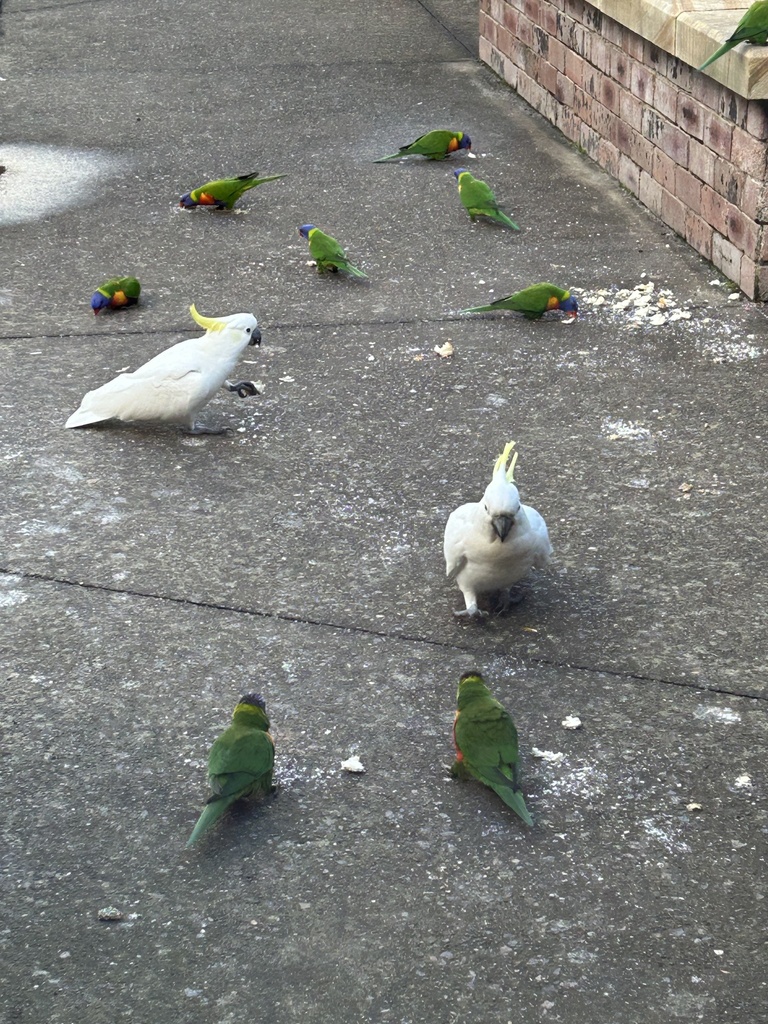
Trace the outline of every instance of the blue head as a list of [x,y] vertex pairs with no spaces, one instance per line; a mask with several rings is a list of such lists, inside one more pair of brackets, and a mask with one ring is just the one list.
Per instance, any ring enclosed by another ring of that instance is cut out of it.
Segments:
[[564,312],[569,313],[575,318],[578,316],[578,303],[574,296],[569,295],[559,303],[559,309]]
[[471,150],[471,138],[467,133],[463,133],[462,138],[458,142],[458,149],[462,149]]
[[299,234],[304,238],[308,240],[309,232],[316,227],[312,224],[304,224],[299,229]]
[[458,168],[453,171],[454,176],[457,180],[462,173],[466,173],[468,169],[464,168]]
[[91,307],[96,316],[101,310],[110,306],[111,298],[99,291],[93,293],[91,300]]
[[179,202],[179,206],[189,209],[194,207],[198,205],[196,201],[191,198],[191,192],[188,192],[181,197]]
[[265,700],[260,694],[250,693],[241,697],[239,703],[242,704],[247,704],[258,707],[265,711]]

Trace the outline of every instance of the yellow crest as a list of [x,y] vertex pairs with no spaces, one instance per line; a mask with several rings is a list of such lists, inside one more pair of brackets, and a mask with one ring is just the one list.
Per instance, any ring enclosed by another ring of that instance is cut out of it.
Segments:
[[502,454],[498,457],[494,466],[494,476],[500,471],[505,472],[507,482],[513,482],[514,478],[514,470],[518,457],[519,453],[515,451],[512,457],[509,467],[505,469],[507,461],[515,446],[516,441],[510,441],[506,445]]
[[222,331],[228,326],[224,321],[209,317],[202,316],[196,309],[194,302],[190,307],[190,313],[192,317],[199,326],[207,331]]

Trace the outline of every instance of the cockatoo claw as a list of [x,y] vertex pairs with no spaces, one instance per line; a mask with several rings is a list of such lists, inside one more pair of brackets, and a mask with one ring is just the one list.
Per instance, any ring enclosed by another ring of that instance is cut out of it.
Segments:
[[479,608],[476,603],[470,604],[470,606],[463,610],[458,611],[454,611],[454,616],[459,617],[484,618],[488,616],[488,612]]
[[184,432],[190,435],[196,436],[205,435],[211,435],[216,436],[227,435],[231,436],[233,432],[230,427],[218,428],[209,427],[201,424],[195,424]]
[[230,392],[235,393],[242,399],[249,397],[253,397],[259,393],[252,381],[241,381],[232,384],[227,383],[227,388]]

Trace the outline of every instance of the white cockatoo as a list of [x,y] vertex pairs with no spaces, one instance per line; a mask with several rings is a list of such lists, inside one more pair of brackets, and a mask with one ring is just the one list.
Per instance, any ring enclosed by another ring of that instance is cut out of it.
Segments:
[[124,421],[157,421],[178,424],[191,433],[224,433],[196,423],[197,414],[223,385],[243,398],[258,391],[251,382],[225,383],[248,345],[260,345],[261,337],[256,318],[251,313],[240,313],[218,318],[201,316],[193,305],[189,308],[193,318],[206,332],[203,336],[182,341],[163,351],[131,373],[122,373],[107,383],[85,395],[78,410],[71,415],[65,424],[66,428],[80,427],[112,419]]
[[534,508],[521,503],[518,489],[512,481],[517,454],[516,451],[507,470],[507,462],[515,445],[515,441],[508,443],[495,464],[492,478],[480,502],[463,504],[451,513],[446,525],[444,537],[444,552],[448,577],[456,580],[465,600],[466,609],[454,613],[459,616],[483,616],[488,613],[478,608],[478,596],[506,591],[525,576],[531,568],[542,568],[547,564],[553,551],[544,519]]

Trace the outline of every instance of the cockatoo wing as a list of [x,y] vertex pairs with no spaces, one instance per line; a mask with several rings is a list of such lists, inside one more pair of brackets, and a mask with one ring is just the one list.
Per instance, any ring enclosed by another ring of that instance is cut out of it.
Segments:
[[468,532],[472,530],[476,505],[469,503],[456,508],[450,515],[446,524],[444,535],[444,555],[446,563],[446,575],[451,579],[458,575],[467,563],[465,539]]

